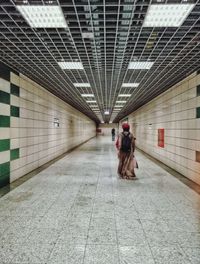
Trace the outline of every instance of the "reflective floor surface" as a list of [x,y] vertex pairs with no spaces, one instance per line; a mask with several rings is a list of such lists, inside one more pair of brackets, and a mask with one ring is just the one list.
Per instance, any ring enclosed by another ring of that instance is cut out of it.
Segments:
[[136,171],[137,180],[131,181],[119,179],[116,174],[117,166],[116,152],[111,138],[103,137],[93,139],[13,190],[0,199],[0,263],[37,264],[41,263],[54,264],[169,264],[200,264],[200,196],[188,187],[143,155],[137,151],[137,157],[140,168]]

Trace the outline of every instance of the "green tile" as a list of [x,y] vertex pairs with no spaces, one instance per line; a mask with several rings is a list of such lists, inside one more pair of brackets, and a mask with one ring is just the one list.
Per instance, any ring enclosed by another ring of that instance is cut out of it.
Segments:
[[7,66],[3,65],[3,63],[1,63],[0,66],[0,77],[10,82],[10,73],[11,69]]
[[200,107],[197,107],[196,110],[196,118],[200,118]]
[[10,175],[10,162],[5,162],[7,163],[0,164],[0,187],[2,187],[8,184],[9,183]]
[[11,83],[11,94],[14,95],[19,96],[20,94],[20,90],[19,86],[16,85]]
[[0,127],[10,127],[10,116],[6,116],[0,115]]
[[200,96],[200,85],[198,85],[197,88],[197,96]]
[[5,162],[7,163],[0,164],[0,176],[6,175],[10,173],[10,162]]
[[11,106],[11,116],[18,117],[20,116],[19,109],[19,107],[13,106]]
[[0,91],[0,103],[10,104],[10,94],[6,92],[2,91]]
[[1,188],[9,184],[10,180],[10,174],[6,174],[2,176],[0,176],[0,188]]
[[14,149],[10,151],[10,160],[14,160],[19,158],[19,147],[18,149]]
[[0,152],[10,150],[10,139],[2,139],[4,140],[0,140]]

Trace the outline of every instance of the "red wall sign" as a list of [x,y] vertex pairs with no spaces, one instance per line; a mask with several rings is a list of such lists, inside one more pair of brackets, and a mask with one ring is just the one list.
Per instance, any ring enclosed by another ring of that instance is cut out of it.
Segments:
[[164,129],[158,129],[158,146],[164,148]]

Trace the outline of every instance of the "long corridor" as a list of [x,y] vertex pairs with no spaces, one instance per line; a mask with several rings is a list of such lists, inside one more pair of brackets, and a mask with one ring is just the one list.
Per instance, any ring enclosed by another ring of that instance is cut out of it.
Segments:
[[12,264],[16,263],[37,264],[41,263],[54,264],[166,264],[200,264],[200,196],[188,187],[139,152],[137,152],[137,157],[140,168],[136,171],[137,179],[132,181],[118,179],[116,172],[117,164],[116,151],[111,138],[102,136],[91,140],[10,192],[0,199],[0,264],[7,263]]

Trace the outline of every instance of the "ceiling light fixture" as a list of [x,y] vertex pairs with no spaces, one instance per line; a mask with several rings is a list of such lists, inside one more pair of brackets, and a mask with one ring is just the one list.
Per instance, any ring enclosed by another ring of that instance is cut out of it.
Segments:
[[82,97],[94,97],[94,94],[81,94]]
[[58,64],[61,68],[61,69],[65,70],[66,69],[71,70],[75,69],[73,70],[82,70],[84,69],[82,63],[80,62],[66,62],[60,61],[62,62],[58,62]]
[[117,96],[122,97],[130,97],[132,95],[130,94],[120,94]]
[[127,88],[135,88],[139,86],[139,83],[124,83],[123,82],[122,87]]
[[105,115],[109,115],[110,114],[109,110],[105,110],[104,113]]
[[124,100],[120,101],[116,101],[116,103],[126,103],[128,101],[122,101]]
[[64,16],[61,7],[56,5],[57,6],[41,5],[17,5],[16,7],[17,9],[21,14],[29,25],[33,28],[66,28],[68,27]]
[[85,102],[90,103],[96,103],[96,100],[88,100]]
[[149,6],[146,16],[144,20],[143,27],[180,27],[188,16],[191,11],[195,5],[196,4],[154,4]]
[[91,83],[74,83],[72,84],[76,87],[82,87],[80,88],[84,87],[82,88],[91,87],[90,84]]
[[143,69],[150,69],[153,65],[154,62],[144,61],[132,61],[134,62],[129,62],[128,69],[140,70]]

